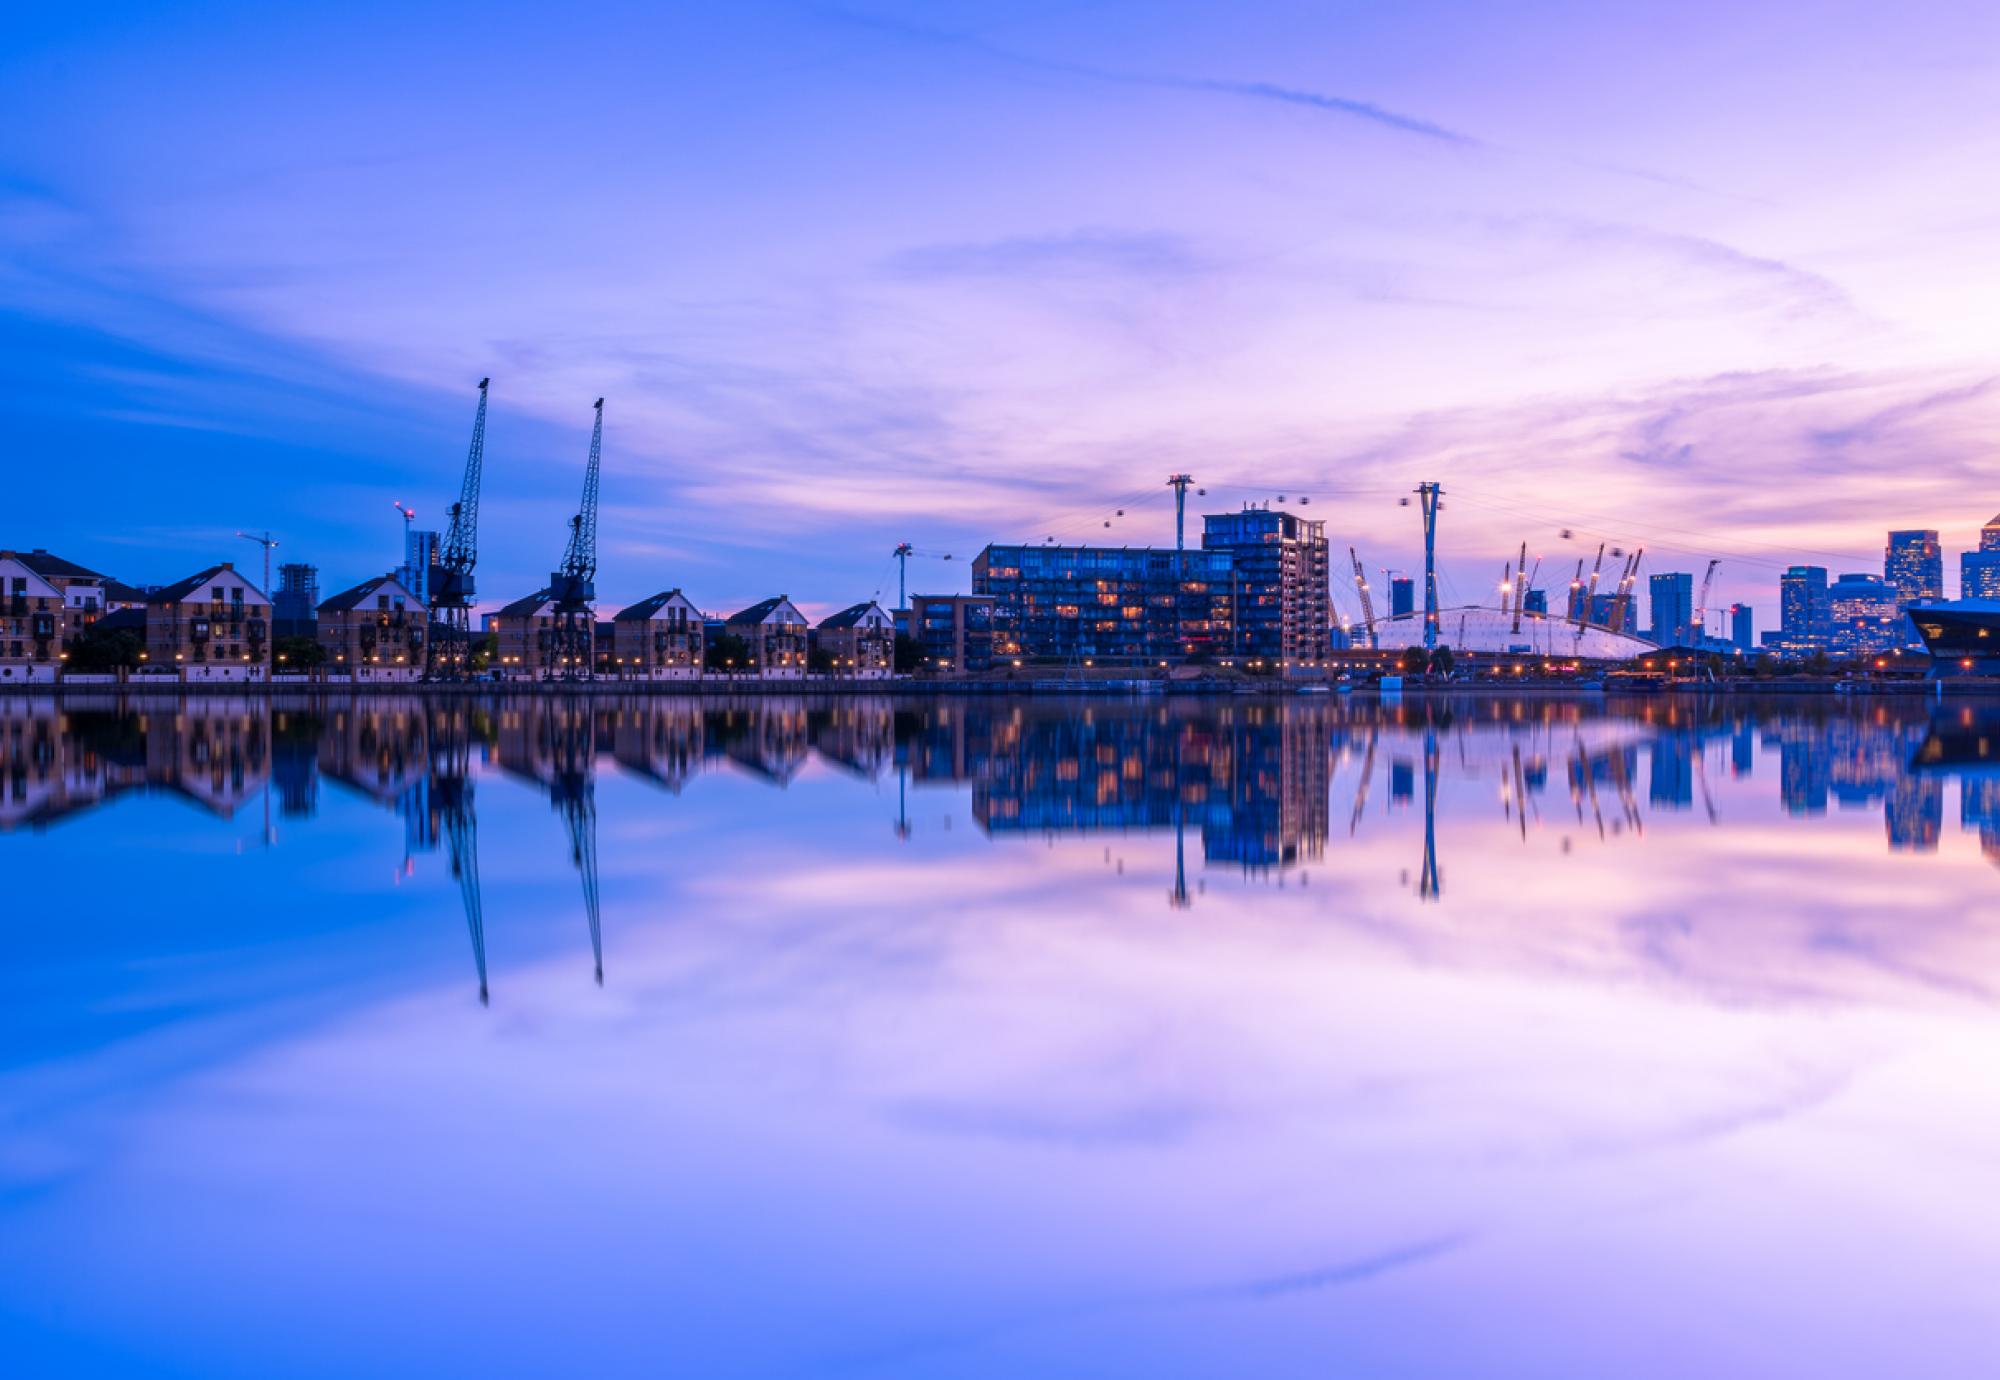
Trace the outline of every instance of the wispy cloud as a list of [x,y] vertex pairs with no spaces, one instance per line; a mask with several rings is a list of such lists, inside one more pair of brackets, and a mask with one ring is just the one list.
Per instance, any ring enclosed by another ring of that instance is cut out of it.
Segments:
[[1005,64],[1107,84],[1188,92],[1300,107],[1371,124],[1433,142],[1468,147],[1481,147],[1485,141],[1422,117],[1390,109],[1371,101],[1266,82],[1178,74],[1123,71],[1081,62],[1039,56],[997,45],[973,33],[944,29],[839,7],[821,6],[815,12],[832,21],[912,41],[959,48]]
[[884,265],[890,274],[903,278],[1075,275],[1156,278],[1204,273],[1219,267],[1217,258],[1202,251],[1189,237],[1161,232],[1120,232],[1105,230],[1080,230],[1073,233],[1015,237],[976,243],[952,243],[918,246],[898,252]]

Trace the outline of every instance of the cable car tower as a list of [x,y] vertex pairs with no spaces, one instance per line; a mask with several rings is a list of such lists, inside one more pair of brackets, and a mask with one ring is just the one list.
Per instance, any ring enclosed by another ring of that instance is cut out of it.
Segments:
[[483,467],[483,451],[490,378],[482,378],[471,441],[463,476],[460,500],[451,506],[448,530],[429,589],[432,631],[427,649],[425,680],[466,680],[471,670],[472,638],[470,616],[475,593],[474,570],[477,558],[477,519]]
[[554,619],[549,658],[544,667],[544,679],[588,680],[593,670],[593,627],[592,610],[597,552],[596,536],[602,432],[603,397],[594,402],[595,418],[579,511],[570,520],[570,539],[560,568],[551,574],[549,591]]

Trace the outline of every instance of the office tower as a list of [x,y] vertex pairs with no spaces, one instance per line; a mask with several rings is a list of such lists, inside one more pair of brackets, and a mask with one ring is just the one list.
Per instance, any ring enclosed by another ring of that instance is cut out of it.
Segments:
[[1781,614],[1781,636],[1778,642],[1779,650],[1788,655],[1804,655],[1827,646],[1831,620],[1827,572],[1824,567],[1796,565],[1786,569],[1780,580]]
[[1895,588],[1900,605],[1906,609],[1913,601],[1943,599],[1943,565],[1938,533],[1934,530],[1889,531],[1885,557],[1884,578]]
[[1903,644],[1906,621],[1899,608],[1898,591],[1886,581],[1867,573],[1844,573],[1827,589],[1830,624],[1830,651],[1843,656],[1872,655]]
[[1686,644],[1692,639],[1693,608],[1693,575],[1685,572],[1668,572],[1650,575],[1649,584],[1652,640],[1662,645]]
[[1959,597],[1967,599],[2000,599],[2000,524],[1999,517],[1982,529],[1980,550],[1960,553]]
[[1390,581],[1391,606],[1390,611],[1392,617],[1401,617],[1415,614],[1415,583],[1413,578],[1404,576],[1393,576]]
[[1730,607],[1730,639],[1739,651],[1748,654],[1754,649],[1754,612],[1752,606],[1738,603]]

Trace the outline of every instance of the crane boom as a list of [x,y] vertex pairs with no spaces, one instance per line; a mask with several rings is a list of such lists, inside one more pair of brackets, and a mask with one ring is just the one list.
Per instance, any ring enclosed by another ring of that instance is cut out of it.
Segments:
[[1693,612],[1692,620],[1695,645],[1700,645],[1701,640],[1705,635],[1705,623],[1706,611],[1714,577],[1721,558],[1712,558],[1708,563]]

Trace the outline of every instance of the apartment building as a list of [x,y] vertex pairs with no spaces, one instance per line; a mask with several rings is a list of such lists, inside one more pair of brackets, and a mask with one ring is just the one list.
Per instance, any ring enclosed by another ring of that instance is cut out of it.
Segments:
[[18,553],[0,552],[0,684],[54,681],[62,658],[64,619],[64,598],[61,589],[35,571]]
[[421,599],[395,576],[386,574],[364,581],[321,602],[317,607],[316,638],[326,654],[326,666],[337,673],[348,673],[358,681],[416,681],[422,674],[429,611]]
[[993,598],[981,595],[912,595],[908,634],[917,644],[924,669],[975,674],[990,669],[994,661]]
[[786,596],[780,595],[744,609],[724,620],[724,631],[744,641],[747,649],[747,667],[727,668],[738,672],[748,670],[764,678],[799,678],[805,674],[808,651],[808,620]]
[[621,677],[652,680],[681,680],[701,677],[706,647],[704,618],[692,602],[678,588],[664,591],[617,612],[612,618],[611,671]]
[[268,678],[271,652],[269,635],[270,601],[227,561],[149,594],[146,605],[146,658],[151,667],[176,669],[183,681],[262,680]]
[[894,619],[873,600],[848,607],[821,621],[813,632],[813,641],[828,660],[831,675],[860,679],[885,679],[894,674]]
[[[546,589],[505,606],[492,617],[491,625],[497,642],[492,669],[505,678],[538,679],[551,675],[562,675],[574,668],[557,664],[562,660],[555,647],[557,626],[564,616],[558,614],[550,591]],[[595,622],[587,613],[579,620],[585,640],[591,644],[582,650],[582,671],[587,673],[595,661]]]

